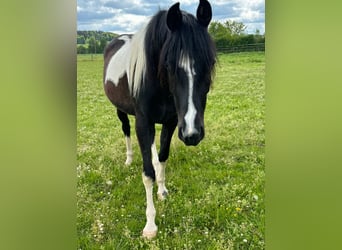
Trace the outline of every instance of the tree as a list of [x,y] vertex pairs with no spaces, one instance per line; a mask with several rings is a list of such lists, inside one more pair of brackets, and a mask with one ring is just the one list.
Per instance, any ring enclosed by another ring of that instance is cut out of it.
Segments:
[[228,46],[230,42],[231,38],[231,35],[224,25],[221,23],[216,21],[212,21],[214,22],[211,22],[208,30],[210,34],[213,38],[216,44],[216,46],[221,47]]
[[88,41],[89,46],[88,47],[88,52],[91,53],[95,54],[99,52],[99,45],[94,36],[92,36]]
[[[84,44],[86,48],[90,48],[85,52],[88,53],[93,53],[91,54],[98,53],[103,53],[104,49],[108,42],[112,40],[113,38],[118,36],[117,34],[109,32],[97,31],[77,31],[77,44]],[[83,53],[84,49],[83,47],[79,50]]]
[[87,48],[85,46],[81,45],[77,47],[77,54],[86,54],[87,52]]
[[260,34],[260,30],[256,29],[255,36],[254,34],[255,43],[265,43],[265,36]]
[[251,41],[250,37],[246,38],[244,34],[245,29],[246,30],[247,26],[246,26],[241,22],[231,21],[229,20],[223,23],[215,21],[211,22],[210,26],[209,27],[209,32],[213,38],[215,42],[217,47],[223,47],[235,45],[239,45],[241,43],[245,44],[247,40]]
[[255,43],[255,39],[254,35],[250,35],[252,34],[248,35],[242,35],[238,37],[237,36],[236,42],[238,45],[242,45],[253,44]]
[[224,23],[225,28],[229,30],[229,33],[233,36],[241,36],[246,29],[248,27],[241,22],[238,22],[229,20]]
[[85,40],[84,36],[77,36],[77,44],[85,44]]
[[103,52],[105,47],[106,47],[107,43],[107,41],[106,37],[102,37],[100,41],[99,50],[97,51],[102,53]]

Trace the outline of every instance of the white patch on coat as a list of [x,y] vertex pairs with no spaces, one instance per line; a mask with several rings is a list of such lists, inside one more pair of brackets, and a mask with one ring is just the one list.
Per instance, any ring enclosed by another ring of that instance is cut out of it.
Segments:
[[194,61],[188,57],[190,56],[184,55],[183,52],[179,62],[179,66],[186,72],[188,79],[189,92],[188,99],[188,108],[184,118],[186,125],[185,132],[186,134],[191,135],[195,133],[199,133],[195,127],[195,119],[197,112],[193,102],[193,95],[194,81],[194,77],[196,73],[193,67]]
[[127,36],[122,36],[117,39],[122,40],[126,43],[113,55],[107,67],[105,82],[109,80],[114,83],[115,86],[117,86],[120,78],[121,78],[126,74],[131,95],[135,97],[139,92],[139,91],[142,86],[142,82],[144,78],[146,70],[145,40],[146,30],[146,25],[132,37],[132,40]]
[[146,224],[143,230],[143,236],[147,238],[152,238],[156,236],[157,232],[157,227],[155,223],[156,210],[155,209],[153,199],[153,183],[152,179],[148,177],[143,173],[142,175],[143,183],[145,188],[146,194]]
[[121,78],[128,72],[129,66],[129,58],[131,43],[131,39],[127,36],[123,36],[118,38],[120,40],[124,41],[124,43],[120,49],[112,56],[106,70],[105,84],[107,81],[111,81],[115,86],[118,86],[119,80]]

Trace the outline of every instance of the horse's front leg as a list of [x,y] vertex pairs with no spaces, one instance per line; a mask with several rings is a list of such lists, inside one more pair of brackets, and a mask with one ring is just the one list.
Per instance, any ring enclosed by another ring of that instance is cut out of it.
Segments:
[[165,182],[165,172],[166,162],[169,156],[170,143],[171,143],[172,136],[177,125],[177,119],[175,116],[175,118],[171,120],[167,123],[163,124],[160,139],[160,150],[158,158],[159,158],[159,166],[156,170],[156,176],[158,187],[158,192],[157,192],[159,200],[164,200],[168,194],[168,190],[166,189]]
[[142,117],[137,116],[136,123],[136,128],[137,136],[139,143],[142,155],[143,161],[143,171],[142,178],[146,193],[146,201],[147,205],[146,210],[146,217],[147,221],[145,226],[143,230],[143,236],[147,238],[152,238],[156,236],[157,232],[157,227],[155,223],[156,210],[155,209],[153,199],[153,186],[155,179],[155,172],[152,164],[151,147],[154,140],[155,130],[154,124],[150,124],[147,120]]

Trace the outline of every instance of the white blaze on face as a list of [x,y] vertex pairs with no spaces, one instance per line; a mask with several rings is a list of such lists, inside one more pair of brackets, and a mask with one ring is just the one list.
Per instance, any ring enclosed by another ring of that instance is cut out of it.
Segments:
[[[106,71],[105,84],[108,80],[112,82],[113,82],[116,87],[119,83],[119,79],[124,76],[124,74],[128,72],[129,64],[130,41],[131,41],[129,37],[127,36],[123,36],[118,38],[120,40],[124,41],[123,45],[111,58]],[[129,75],[128,73],[127,76]]]
[[182,54],[181,58],[179,62],[179,66],[186,72],[188,79],[189,88],[188,97],[188,108],[184,118],[186,124],[185,133],[189,135],[193,134],[194,133],[198,133],[198,132],[195,127],[195,119],[197,112],[193,102],[193,95],[194,81],[194,77],[196,73],[193,67],[194,61],[189,58],[189,57]]

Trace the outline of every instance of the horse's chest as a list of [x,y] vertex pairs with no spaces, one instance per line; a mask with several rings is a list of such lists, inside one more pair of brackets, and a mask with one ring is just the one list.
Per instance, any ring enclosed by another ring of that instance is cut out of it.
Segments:
[[148,112],[150,116],[151,119],[158,123],[162,123],[166,122],[172,118],[176,116],[176,110],[173,99],[171,98],[156,98],[149,103]]

